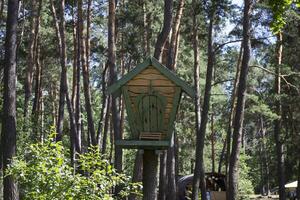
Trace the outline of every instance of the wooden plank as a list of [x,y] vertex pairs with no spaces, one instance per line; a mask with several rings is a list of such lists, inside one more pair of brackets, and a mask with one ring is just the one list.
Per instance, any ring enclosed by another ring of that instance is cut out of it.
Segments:
[[170,145],[170,141],[166,140],[116,140],[115,143],[118,147],[119,146],[123,148],[130,149],[167,149]]
[[144,72],[147,70],[144,70],[144,71],[134,77],[132,80],[142,79],[149,80],[164,80],[171,81],[165,77],[165,76],[158,72],[159,73]]
[[[168,86],[166,87],[153,87],[153,91],[154,90],[160,93],[160,94],[165,96],[166,95],[174,95],[175,91],[175,88],[173,87]],[[147,93],[149,89],[149,86],[128,86],[129,88],[129,92],[140,94],[143,93]]]
[[162,79],[156,80],[139,79],[133,79],[135,80],[131,80],[125,85],[132,86],[147,86],[145,87],[152,85],[154,87],[158,86],[159,87],[173,87],[175,86],[171,81],[167,80],[160,80]]
[[125,85],[122,89],[123,95],[125,102],[127,114],[128,119],[133,138],[138,138],[139,130],[137,129],[138,127],[138,119],[136,119],[134,113],[132,109],[131,103],[131,99],[129,97],[128,93],[128,89]]
[[174,98],[172,112],[171,110],[170,117],[168,126],[168,130],[167,134],[168,134],[167,138],[170,139],[171,139],[172,134],[174,130],[173,131],[174,125],[174,123],[176,116],[179,104],[181,96],[181,88],[176,88],[176,93]]

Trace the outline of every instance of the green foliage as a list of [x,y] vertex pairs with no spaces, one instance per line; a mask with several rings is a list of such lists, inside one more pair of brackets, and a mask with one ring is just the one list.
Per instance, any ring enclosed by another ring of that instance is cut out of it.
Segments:
[[[133,184],[129,183],[129,178],[123,174],[118,174],[107,160],[103,159],[98,149],[99,148],[90,148],[88,152],[78,156],[77,161],[78,165],[76,173],[71,165],[67,151],[63,146],[61,142],[53,142],[53,137],[51,137],[43,143],[31,144],[24,152],[24,154],[14,158],[13,164],[9,168],[8,173],[14,176],[19,183],[21,190],[21,196],[25,199],[35,200],[54,199],[78,199],[82,200],[87,199],[103,200],[116,199],[120,197],[127,196],[132,192],[139,194],[140,184],[135,183]],[[123,190],[120,193],[118,197],[111,197],[111,189],[118,185],[122,185]]]
[[239,170],[239,195],[240,199],[246,199],[249,197],[246,195],[252,194],[254,193],[254,189],[251,178],[249,175],[250,169],[248,165],[247,166],[247,161],[252,158],[251,157],[246,155],[243,151],[240,155]]
[[298,7],[300,7],[300,1],[298,0],[270,0],[269,3],[271,7],[273,14],[273,20],[271,24],[271,28],[274,33],[278,33],[284,26],[286,24],[286,20],[285,13],[290,7],[293,3],[294,4]]

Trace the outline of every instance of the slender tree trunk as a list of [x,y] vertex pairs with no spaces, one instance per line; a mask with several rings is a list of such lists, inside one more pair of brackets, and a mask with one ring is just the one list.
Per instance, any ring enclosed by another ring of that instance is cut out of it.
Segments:
[[[201,95],[199,82],[200,80],[200,70],[199,59],[199,55],[198,42],[199,44],[198,37],[198,23],[196,9],[197,1],[193,0],[192,3],[194,9],[193,10],[193,47],[194,67],[194,83],[195,93],[196,93],[194,101],[195,101],[195,126],[197,146],[196,147],[196,151],[199,151],[199,143],[201,138],[200,131],[201,118],[201,114],[200,93]],[[200,163],[197,163],[201,165],[197,167],[202,171],[197,170],[197,174],[193,168],[194,177],[193,182],[193,189],[192,187],[193,193],[193,199],[198,199],[198,193],[200,181],[203,183],[205,181],[201,180],[200,173],[204,173],[203,166],[205,166]],[[196,179],[196,177],[198,172],[198,179]]]
[[201,200],[207,200],[206,192],[205,173],[203,152],[207,121],[208,121],[208,115],[210,104],[211,91],[211,87],[213,72],[214,63],[213,40],[213,29],[216,7],[214,0],[211,8],[210,15],[210,19],[208,33],[208,57],[206,77],[205,91],[204,96],[203,107],[201,115],[200,131],[197,133],[196,150],[196,162],[195,166],[193,183],[192,200],[198,200],[198,189],[200,185],[201,191]]
[[276,99],[277,98],[275,107],[275,111],[279,118],[274,120],[274,130],[275,144],[277,160],[277,173],[279,189],[279,198],[280,200],[284,200],[286,199],[285,192],[285,168],[284,149],[281,131],[282,121],[281,116],[282,118],[282,108],[280,99],[281,91],[281,75],[282,53],[282,34],[280,31],[277,36],[277,50],[276,48],[277,63],[275,71],[276,75],[275,80],[275,94],[277,95]]
[[[114,84],[117,80],[116,59],[115,34],[115,8],[116,10],[115,0],[109,0],[109,8],[108,29],[108,64],[110,71],[110,84]],[[111,99],[111,107],[112,117],[114,136],[114,140],[120,140],[121,138],[120,123],[120,115],[118,103],[118,99],[117,97],[113,95]],[[118,146],[115,146],[115,167],[117,172],[121,172],[122,170],[122,148]],[[118,194],[121,188],[117,187],[115,191],[117,195]]]
[[111,105],[111,99],[109,95],[107,98],[107,106],[106,104],[107,110],[105,116],[104,122],[103,135],[102,146],[101,150],[102,154],[105,154],[106,150],[107,142],[108,133],[109,125],[110,114],[109,110]]
[[[89,53],[85,51],[88,50],[89,52],[89,44],[86,44],[86,42],[89,43],[89,38],[85,39],[83,31],[84,30],[83,13],[83,9],[82,0],[78,0],[78,23],[79,31],[78,29],[80,42],[79,44],[80,48],[80,54],[82,70],[83,80],[84,93],[85,101],[85,108],[87,115],[88,128],[92,145],[97,145],[96,134],[94,125],[93,112],[91,104],[91,94],[90,90],[89,71],[89,59],[86,58]],[[88,9],[89,14],[88,15],[88,23],[87,32],[89,35],[90,16],[91,2],[89,2]],[[86,49],[85,50],[85,45],[87,45]]]
[[5,49],[4,72],[4,84],[3,99],[2,122],[2,140],[3,168],[3,196],[5,200],[18,200],[18,195],[17,186],[12,176],[6,174],[6,170],[11,163],[12,158],[15,156],[16,152],[16,92],[16,81],[17,77],[16,70],[16,60],[17,38],[18,12],[19,4],[19,0],[8,0],[7,13],[6,30]]
[[214,120],[213,105],[212,106],[211,121],[211,151],[212,167],[212,173],[215,173],[215,140],[214,125]]
[[[166,67],[173,71],[176,69],[174,67],[176,62],[175,57],[176,45],[177,39],[176,37],[179,31],[180,24],[183,10],[184,6],[184,0],[180,0],[178,6],[172,29],[171,40],[170,42],[165,43],[165,46],[167,46],[167,48],[165,47],[166,51],[164,51],[163,56],[163,60],[166,60]],[[168,187],[167,198],[171,200],[176,199],[177,193],[176,172],[176,150],[175,146],[179,146],[177,145],[176,144],[175,137],[175,133],[173,133],[172,141],[171,146],[168,150],[167,153],[168,183]]]
[[38,110],[39,100],[40,102],[41,78],[41,72],[40,53],[39,34],[40,24],[41,18],[42,0],[39,0],[38,3],[38,7],[34,31],[34,39],[33,37],[34,43],[34,64],[36,68],[35,93],[35,95],[32,111],[34,115],[37,110]]
[[108,97],[106,93],[106,77],[108,66],[106,63],[103,68],[104,68],[102,74],[101,86],[102,94],[102,104],[100,113],[100,117],[98,125],[97,136],[97,141],[100,148],[104,125],[106,120],[106,116],[109,108],[108,101]]
[[[63,85],[64,80],[63,79],[63,72],[61,72],[60,82],[59,97],[59,103],[57,120],[56,129],[57,134],[56,139],[57,141],[61,141],[62,139],[63,122],[64,118],[64,111],[65,99],[65,95]],[[60,56],[62,54],[61,51],[62,41],[61,41],[58,18],[56,13],[56,9],[53,0],[50,0],[51,12],[52,12],[55,28],[56,35],[58,39],[58,46]]]
[[262,169],[262,178],[261,176],[262,182],[262,195],[269,195],[270,191],[269,184],[269,168],[268,161],[269,155],[268,157],[265,141],[265,134],[266,130],[264,126],[264,121],[262,117],[260,117],[260,128],[259,133],[260,131],[260,137],[261,153],[260,153]]
[[227,178],[227,187],[228,185],[229,180],[228,171],[229,163],[230,159],[231,147],[232,129],[233,125],[234,115],[236,108],[237,89],[238,88],[240,73],[241,63],[243,55],[243,45],[241,44],[239,55],[236,68],[236,73],[232,91],[231,102],[229,119],[226,137],[226,144],[227,148],[226,152],[225,169],[226,174]]
[[29,38],[30,36],[29,47],[29,52],[27,60],[26,76],[25,81],[24,88],[25,93],[24,104],[24,116],[26,120],[28,117],[28,112],[29,102],[31,97],[32,91],[33,71],[34,67],[34,63],[35,57],[34,59],[35,49],[35,34],[37,34],[35,31],[35,27],[37,16],[37,6],[36,8],[37,3],[36,0],[32,0],[31,3],[31,7],[30,26],[30,31]]
[[165,200],[166,198],[167,190],[166,185],[167,187],[167,172],[166,168],[167,156],[166,151],[163,151],[160,156],[160,167],[159,184],[159,192],[158,199],[161,200]]
[[80,52],[81,52],[80,38],[79,34],[79,20],[77,20],[76,27],[77,28],[76,33],[76,71],[76,84],[75,89],[76,87],[75,106],[75,116],[77,132],[78,136],[81,136],[83,128],[81,116],[81,80],[81,56],[82,56]]
[[166,197],[167,200],[176,200],[177,196],[177,190],[175,172],[175,140],[175,136],[174,131],[171,138],[171,143],[169,148],[167,151],[167,167],[168,185],[168,189]]
[[74,0],[73,0],[72,9],[72,21],[73,29],[72,33],[73,45],[73,71],[72,88],[72,102],[73,108],[76,114],[76,108],[75,108],[76,103],[77,87],[77,72],[78,64],[77,66],[78,56],[78,51],[77,47],[78,43],[78,38],[77,23],[75,15],[75,5],[76,5]]
[[172,22],[172,15],[173,1],[171,0],[164,0],[164,22],[162,30],[159,35],[158,34],[157,41],[155,47],[154,57],[158,60],[160,60],[163,49],[163,48],[171,30]]
[[180,24],[182,16],[185,0],[179,0],[178,5],[177,11],[174,20],[173,24],[172,29],[171,39],[168,51],[167,66],[170,69],[175,70],[174,66],[176,61],[175,57],[177,49],[178,41],[177,41],[179,33]]
[[232,145],[232,149],[230,157],[229,174],[229,184],[227,192],[228,196],[228,200],[236,200],[238,193],[238,178],[239,172],[238,168],[240,148],[241,144],[241,138],[243,125],[244,115],[245,101],[247,78],[249,66],[249,62],[251,54],[250,53],[250,26],[251,28],[250,21],[250,17],[252,12],[253,0],[245,0],[244,8],[243,31],[243,52],[242,65],[240,75],[238,88],[237,93],[237,102],[234,123],[234,127]]
[[35,95],[33,104],[32,113],[34,124],[34,129],[33,127],[34,132],[33,135],[33,139],[37,142],[39,138],[38,134],[40,130],[39,118],[40,116],[40,108],[42,89],[41,83],[42,81],[42,67],[40,61],[40,44],[37,44],[36,54],[35,59],[36,57],[36,62],[35,67],[36,65],[35,84]]
[[225,156],[226,146],[227,148],[226,142],[226,138],[224,141],[223,139],[223,144],[222,151],[221,152],[219,161],[218,166],[218,172],[219,174],[222,173],[222,165],[224,164],[222,164],[224,160]]
[[[61,0],[59,6],[59,37],[60,37],[59,41],[61,41],[60,49],[60,53],[61,69],[62,67],[61,74],[61,92],[65,95],[60,95],[60,98],[66,98],[66,101],[69,114],[70,126],[71,131],[70,136],[73,143],[75,147],[75,151],[78,153],[81,153],[81,138],[77,133],[75,118],[71,100],[69,96],[68,88],[67,73],[67,61],[66,48],[65,27],[65,21],[64,16],[65,4],[64,0]],[[61,110],[64,111],[64,107],[62,107]]]

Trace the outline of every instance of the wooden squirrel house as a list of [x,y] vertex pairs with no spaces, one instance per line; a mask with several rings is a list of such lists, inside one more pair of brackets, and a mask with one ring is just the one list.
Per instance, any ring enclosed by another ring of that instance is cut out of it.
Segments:
[[193,98],[195,94],[194,91],[190,86],[171,71],[161,64],[154,58],[149,58],[137,66],[111,86],[109,87],[108,91],[115,96],[118,96],[122,93],[125,102],[128,120],[131,131],[129,138],[116,141],[116,145],[126,148],[155,149],[165,149],[169,147],[174,127],[174,123],[176,116],[182,93],[184,92]]

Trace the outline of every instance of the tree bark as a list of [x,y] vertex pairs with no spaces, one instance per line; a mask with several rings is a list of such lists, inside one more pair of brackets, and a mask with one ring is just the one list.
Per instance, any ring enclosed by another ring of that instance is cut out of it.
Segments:
[[213,0],[213,2],[210,13],[210,19],[208,33],[208,57],[206,77],[205,89],[203,105],[201,116],[201,120],[199,132],[197,133],[196,150],[196,160],[194,174],[193,184],[192,199],[197,200],[198,198],[198,189],[200,185],[201,191],[201,200],[207,200],[206,192],[205,173],[203,152],[207,121],[208,121],[208,115],[210,104],[211,90],[213,71],[214,63],[213,40],[213,28],[216,9],[216,4]]
[[18,20],[17,22],[18,16],[19,0],[9,0],[8,3],[7,10],[6,33],[5,45],[4,76],[3,106],[2,121],[2,145],[1,143],[3,154],[3,196],[5,200],[17,200],[18,198],[17,186],[12,176],[6,174],[6,170],[12,162],[12,158],[15,156],[16,152],[16,92],[16,81],[17,77],[16,70],[17,30]]
[[175,143],[174,139],[175,135],[174,132],[173,132],[169,149],[167,151],[167,169],[168,185],[168,189],[166,197],[167,200],[176,200],[177,196],[177,190],[175,172],[176,174],[175,163]]
[[179,33],[180,25],[183,11],[185,0],[179,0],[176,15],[173,22],[171,38],[169,47],[168,51],[167,66],[170,69],[175,70],[176,57],[177,47],[179,42],[177,41]]
[[[83,80],[84,93],[85,103],[85,108],[87,115],[88,128],[91,141],[92,145],[95,146],[97,145],[96,134],[94,125],[93,112],[91,104],[91,94],[90,90],[89,71],[89,52],[86,52],[86,50],[90,51],[89,50],[89,38],[85,39],[83,31],[84,31],[83,13],[83,9],[82,0],[78,0],[78,23],[79,31],[78,29],[80,42],[79,44],[80,48],[80,54],[82,70]],[[91,2],[89,2],[88,7],[88,18],[90,18]],[[87,34],[89,34],[90,19],[88,19]]]
[[37,16],[37,6],[36,8],[37,3],[36,0],[32,0],[31,3],[31,7],[30,26],[30,31],[29,35],[30,39],[29,44],[29,51],[27,61],[26,76],[24,86],[25,95],[24,102],[24,116],[26,120],[28,117],[28,111],[29,103],[32,93],[33,72],[35,61],[34,63],[35,57],[34,59],[35,53],[35,34],[37,34],[35,31],[35,27]]
[[212,173],[215,173],[215,140],[214,125],[214,120],[213,105],[212,106],[211,121],[211,157],[212,161],[211,159],[212,163]]
[[282,107],[280,98],[281,92],[281,75],[282,53],[282,34],[280,31],[277,36],[277,45],[276,54],[277,64],[275,70],[276,75],[275,78],[275,83],[274,87],[276,96],[275,109],[275,111],[279,118],[274,120],[274,132],[275,144],[277,160],[277,172],[279,191],[279,198],[280,200],[284,200],[286,199],[285,192],[285,168],[284,147],[281,134],[282,120]]
[[105,154],[106,152],[107,140],[109,125],[110,114],[109,110],[111,106],[111,98],[109,95],[107,98],[107,103],[106,108],[107,106],[107,111],[105,115],[104,123],[103,134],[102,146],[101,150],[102,154]]
[[[61,142],[62,138],[63,122],[64,118],[64,114],[65,96],[63,83],[64,81],[63,72],[62,70],[60,80],[59,99],[58,114],[56,128],[56,134],[57,132],[56,140]],[[58,39],[58,43],[59,55],[61,55],[62,40],[60,36],[60,29],[57,15],[55,6],[53,0],[50,0],[51,12],[52,12],[55,28],[56,35]]]
[[163,48],[171,30],[172,22],[172,15],[173,1],[171,0],[164,0],[164,19],[162,31],[160,33],[157,38],[157,41],[155,47],[154,57],[158,60],[160,60],[163,49]]
[[[71,142],[74,146],[75,147],[70,150],[75,149],[76,153],[81,153],[81,136],[77,134],[76,124],[75,119],[74,113],[71,100],[69,96],[68,88],[67,69],[67,59],[66,48],[65,27],[64,11],[65,9],[65,1],[63,0],[59,2],[59,23],[55,20],[58,24],[59,29],[58,33],[59,33],[58,37],[60,38],[59,41],[61,42],[59,48],[60,46],[60,52],[61,74],[61,79],[60,92],[64,94],[60,94],[60,98],[64,98],[64,100],[60,99],[60,102],[64,102],[66,98],[67,107],[69,115],[70,125],[70,134]],[[59,113],[64,111],[64,103],[60,105],[60,109]]]
[[105,126],[106,117],[106,113],[108,112],[109,107],[108,102],[108,98],[106,92],[106,77],[108,66],[106,63],[103,68],[104,68],[102,74],[101,86],[102,96],[102,104],[100,113],[100,117],[98,125],[97,136],[97,141],[100,148],[101,142],[101,141],[103,133],[103,129]]
[[159,184],[159,192],[158,199],[161,200],[165,200],[166,198],[167,190],[166,185],[167,187],[167,171],[166,169],[167,155],[166,151],[163,151],[160,156],[160,167]]
[[[110,84],[114,84],[117,80],[116,59],[116,58],[115,35],[116,37],[115,26],[115,11],[116,7],[115,0],[109,0],[109,8],[108,29],[108,64],[110,71]],[[120,123],[120,115],[118,103],[118,98],[114,95],[112,95],[111,102],[112,121],[113,125],[114,136],[114,140],[120,140],[121,138]],[[118,146],[115,145],[115,167],[117,172],[121,172],[122,170],[122,148]],[[116,188],[115,193],[118,194],[121,188],[117,187]]]
[[236,73],[233,87],[232,91],[231,102],[230,112],[228,126],[227,128],[226,141],[227,150],[226,151],[225,170],[227,178],[227,187],[228,185],[229,180],[228,173],[228,168],[230,160],[231,146],[232,131],[234,116],[236,108],[237,89],[238,88],[240,73],[241,63],[243,55],[243,46],[241,43],[236,69]]
[[[75,117],[77,132],[77,133],[80,137],[82,134],[83,127],[81,117],[81,55],[81,48],[82,48],[80,44],[80,27],[79,20],[77,17],[76,28],[76,32],[75,43],[74,48],[76,52],[75,54],[76,58],[76,64],[75,69],[73,72],[75,71],[75,80],[72,81],[76,83],[75,86],[76,89],[75,94]],[[80,5],[77,5],[77,9],[78,7]],[[78,0],[77,4],[79,2]]]
[[234,123],[234,127],[232,143],[232,149],[230,157],[229,174],[229,184],[227,192],[228,200],[236,200],[238,193],[238,178],[239,172],[238,168],[240,148],[241,144],[241,138],[243,125],[244,115],[245,101],[247,78],[249,66],[249,62],[251,54],[250,53],[250,26],[251,28],[250,21],[250,17],[252,12],[253,0],[244,0],[244,8],[243,31],[243,54],[241,70],[240,75],[238,88],[237,95],[237,102]]

